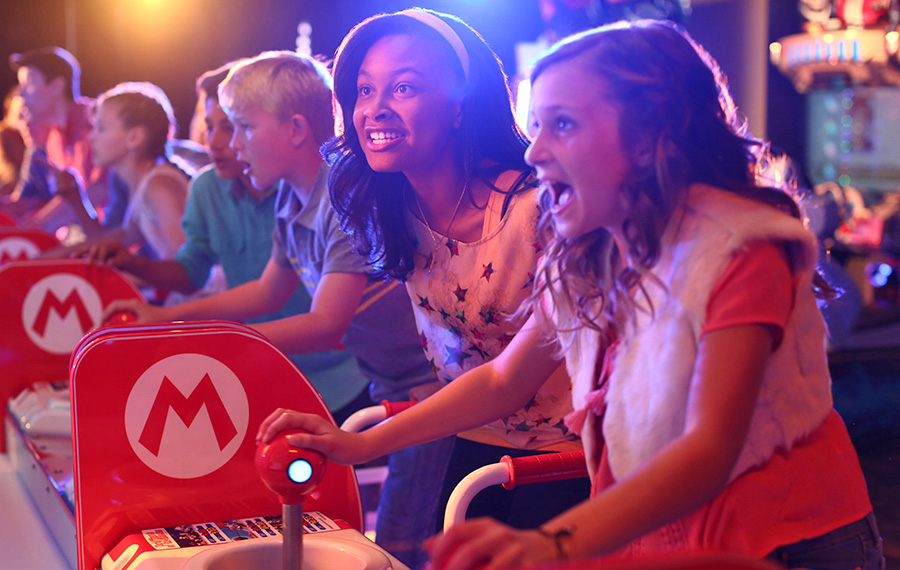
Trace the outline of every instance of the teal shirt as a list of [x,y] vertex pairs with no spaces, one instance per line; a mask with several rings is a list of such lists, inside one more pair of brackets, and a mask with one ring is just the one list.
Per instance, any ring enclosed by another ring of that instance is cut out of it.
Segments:
[[[222,180],[210,166],[193,179],[182,223],[187,240],[174,257],[184,268],[193,284],[199,289],[204,286],[214,265],[221,264],[229,289],[259,278],[269,259],[273,245],[276,194],[273,190],[258,201],[235,180]],[[352,355],[345,350],[291,356],[292,360],[308,378],[331,410],[338,410],[355,398],[368,382],[361,374]],[[302,285],[279,311],[247,321],[253,323],[278,319],[310,311],[311,297]],[[361,387],[351,394],[334,387],[349,383]]]

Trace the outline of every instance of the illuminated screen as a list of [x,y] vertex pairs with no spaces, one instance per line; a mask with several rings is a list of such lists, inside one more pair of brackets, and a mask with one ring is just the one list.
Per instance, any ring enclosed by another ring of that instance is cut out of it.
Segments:
[[857,87],[853,88],[813,91],[808,94],[807,151],[808,173],[814,185],[833,180],[841,185],[876,191],[896,191],[900,185],[900,102],[900,89],[893,87]]

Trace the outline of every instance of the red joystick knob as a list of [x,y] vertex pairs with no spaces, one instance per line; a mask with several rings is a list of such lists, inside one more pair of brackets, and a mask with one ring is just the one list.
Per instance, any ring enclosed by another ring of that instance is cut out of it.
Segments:
[[108,326],[111,325],[120,325],[135,322],[137,319],[137,315],[133,312],[129,310],[123,310],[112,314],[109,318],[104,321],[104,325]]
[[255,463],[258,474],[267,487],[277,495],[281,503],[285,505],[301,504],[308,493],[314,489],[325,473],[325,458],[318,452],[293,447],[288,443],[287,436],[298,433],[307,433],[302,430],[293,429],[282,432],[268,443],[260,444],[257,448]]

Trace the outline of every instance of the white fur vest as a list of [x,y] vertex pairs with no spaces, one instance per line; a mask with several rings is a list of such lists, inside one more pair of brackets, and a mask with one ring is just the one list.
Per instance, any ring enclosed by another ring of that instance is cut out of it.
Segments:
[[[654,312],[639,311],[635,326],[623,335],[616,354],[609,383],[603,429],[612,473],[618,481],[646,462],[684,431],[689,389],[710,294],[736,254],[752,241],[775,241],[786,243],[795,277],[796,295],[781,345],[773,352],[768,363],[746,441],[729,480],[768,460],[777,449],[790,450],[793,444],[819,426],[832,408],[831,387],[825,352],[825,326],[814,297],[811,284],[816,256],[816,238],[796,219],[757,202],[705,186],[693,186],[682,216],[675,217],[662,238],[662,257],[652,271],[668,289],[645,279]],[[598,342],[594,332],[582,329],[567,355],[567,366],[573,381],[573,408],[584,408],[584,397],[593,387]]]

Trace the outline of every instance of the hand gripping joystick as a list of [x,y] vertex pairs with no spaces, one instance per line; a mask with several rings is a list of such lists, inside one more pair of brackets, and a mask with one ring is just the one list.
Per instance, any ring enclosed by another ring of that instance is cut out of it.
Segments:
[[324,475],[325,467],[325,459],[319,452],[292,447],[287,440],[287,436],[307,432],[297,429],[281,431],[271,442],[258,445],[256,456],[256,467],[259,475],[268,488],[276,494],[283,505],[292,505],[301,504],[308,493],[312,491]]
[[282,506],[283,524],[284,570],[300,570],[302,566],[302,530],[303,526],[302,505],[305,498],[315,487],[324,475],[325,467],[325,458],[317,452],[293,447],[288,443],[287,436],[297,433],[306,433],[301,430],[294,429],[282,432],[268,443],[260,444],[257,449],[255,462],[257,471],[265,485],[278,496]]

